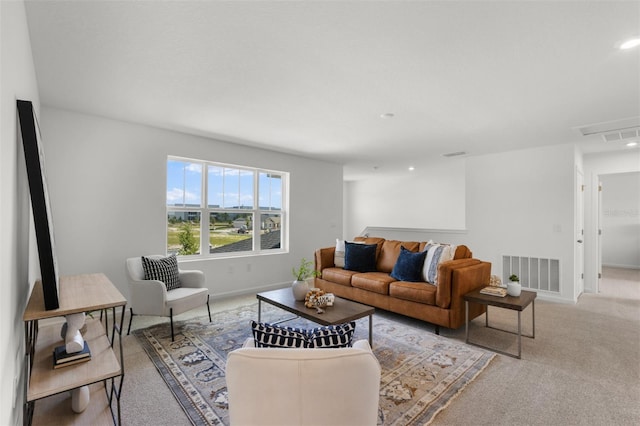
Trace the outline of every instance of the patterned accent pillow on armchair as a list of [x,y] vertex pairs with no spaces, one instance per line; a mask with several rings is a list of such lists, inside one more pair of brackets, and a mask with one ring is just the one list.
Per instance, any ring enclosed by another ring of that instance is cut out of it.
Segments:
[[141,258],[144,271],[144,280],[157,280],[163,282],[169,291],[181,287],[178,269],[177,257],[173,253],[171,256],[156,259],[143,256]]

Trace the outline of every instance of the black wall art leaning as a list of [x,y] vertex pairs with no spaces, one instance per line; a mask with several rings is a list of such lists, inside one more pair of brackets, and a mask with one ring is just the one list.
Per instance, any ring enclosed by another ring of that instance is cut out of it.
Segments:
[[44,169],[44,157],[40,145],[40,134],[33,108],[32,101],[17,100],[17,107],[25,157],[26,168],[34,221],[42,280],[45,310],[59,309],[58,290],[58,275],[50,207],[46,179]]

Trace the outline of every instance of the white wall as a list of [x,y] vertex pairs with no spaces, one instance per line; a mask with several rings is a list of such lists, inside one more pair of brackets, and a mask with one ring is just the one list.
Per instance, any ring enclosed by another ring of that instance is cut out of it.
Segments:
[[558,259],[560,263],[560,295],[549,294],[544,297],[574,302],[574,204],[575,150],[572,144],[502,153],[470,158],[467,163],[467,225],[470,245],[476,257],[492,262],[492,273],[502,276],[502,255],[508,255]]
[[465,226],[465,159],[453,158],[426,162],[416,165],[416,170],[398,175],[383,174],[364,180],[345,182],[345,238],[349,239],[361,234],[366,227],[410,228],[444,229],[463,230]]
[[166,252],[166,158],[170,155],[280,170],[290,173],[290,254],[284,254],[182,262],[181,267],[204,270],[213,297],[243,293],[280,285],[292,280],[291,267],[298,264],[301,257],[312,259],[315,248],[333,244],[335,237],[342,235],[342,169],[340,165],[227,143],[170,131],[44,107],[42,113],[42,127],[58,261],[61,275],[103,271],[127,297],[128,291],[124,268],[125,258],[147,254]]
[[622,151],[584,155],[584,165],[586,186],[585,201],[585,282],[585,291],[596,292],[598,288],[598,278],[600,260],[597,248],[598,230],[598,183],[601,176],[609,174],[635,172],[640,171],[640,150],[636,149]]
[[601,175],[602,188],[602,227],[603,231],[602,238],[602,264],[608,266],[640,269],[640,172]]
[[29,245],[29,213],[28,191],[16,111],[16,99],[32,100],[35,110],[39,112],[39,97],[23,1],[2,2],[0,6],[0,197],[3,206],[0,212],[0,279],[3,289],[0,305],[0,425],[22,424],[22,411],[24,384],[24,328],[22,317],[30,289],[30,274],[37,270],[37,258],[29,258],[29,254],[34,252]]
[[347,183],[345,193],[349,193],[345,205],[348,210],[345,237],[350,238],[366,228],[373,235],[408,240],[433,240],[468,245],[476,257],[492,263],[492,273],[502,276],[502,255],[541,257],[560,260],[560,294],[539,292],[544,298],[575,302],[574,285],[574,224],[575,168],[579,165],[574,145],[563,145],[472,157],[454,163],[442,158],[426,172],[411,179],[404,176]]

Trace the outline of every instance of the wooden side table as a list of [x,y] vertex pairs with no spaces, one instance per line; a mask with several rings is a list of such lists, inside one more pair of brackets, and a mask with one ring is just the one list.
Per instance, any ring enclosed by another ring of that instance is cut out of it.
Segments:
[[[535,300],[537,293],[532,291],[522,290],[519,297],[507,296],[503,297],[488,295],[480,293],[480,288],[463,296],[465,303],[465,327],[466,343],[468,343],[506,355],[521,359],[522,348],[521,313],[527,306],[531,304],[532,318],[532,335],[524,335],[524,337],[535,338]],[[495,349],[469,341],[469,325],[468,306],[470,302],[486,305],[485,324],[486,327],[517,335],[518,345],[518,351],[517,355]],[[517,311],[518,319],[518,329],[517,334],[511,331],[489,326],[489,306],[509,309]]]
[[[23,318],[25,326],[26,358],[25,363],[26,377],[23,421],[24,425],[39,424],[109,424],[122,425],[120,401],[124,375],[123,352],[121,333],[126,299],[103,273],[59,276],[59,309],[45,310],[42,285],[39,281],[34,284]],[[60,324],[39,325],[40,320],[91,311],[100,312],[100,319],[87,320],[87,330],[83,335],[90,348],[92,357],[89,361],[57,369],[53,369],[53,349],[65,342],[60,333]],[[91,401],[86,410],[79,414],[72,412],[67,401],[57,397],[62,393],[86,385],[91,386]],[[122,307],[122,313],[118,324],[116,318],[116,307]],[[113,326],[109,327],[107,311],[112,310]],[[92,385],[102,383],[102,393]],[[114,341],[118,335],[118,347],[114,349]],[[101,322],[104,313],[104,326]]]

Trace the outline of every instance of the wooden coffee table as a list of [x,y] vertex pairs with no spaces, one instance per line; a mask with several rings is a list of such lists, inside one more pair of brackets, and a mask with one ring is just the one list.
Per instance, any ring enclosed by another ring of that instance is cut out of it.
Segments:
[[[479,289],[466,294],[462,297],[465,301],[465,326],[466,342],[489,350],[520,359],[521,358],[522,348],[521,342],[522,336],[531,338],[535,338],[535,300],[537,293],[532,291],[522,290],[520,296],[514,297],[508,295],[504,297],[482,294]],[[486,305],[485,324],[486,327],[517,335],[518,347],[518,351],[517,355],[484,346],[469,340],[469,329],[468,306],[469,302]],[[517,334],[511,331],[489,326],[489,306],[498,307],[517,311],[518,319],[518,327]],[[521,312],[531,303],[532,319],[532,335],[523,335],[521,331]]]
[[276,290],[258,293],[256,296],[258,300],[258,322],[261,322],[261,309],[263,301],[293,314],[324,326],[341,324],[356,320],[368,316],[369,318],[369,343],[372,347],[372,319],[375,309],[372,307],[348,300],[336,297],[333,306],[325,307],[323,313],[317,313],[316,309],[306,307],[303,301],[295,301],[291,288],[284,288]]

